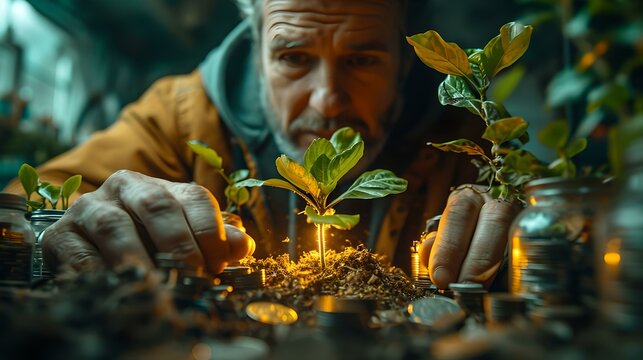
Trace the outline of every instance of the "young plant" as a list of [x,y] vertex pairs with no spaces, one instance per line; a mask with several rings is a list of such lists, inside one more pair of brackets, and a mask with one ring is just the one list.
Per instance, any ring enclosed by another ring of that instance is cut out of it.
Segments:
[[247,179],[237,185],[252,187],[261,186],[269,186],[290,190],[304,199],[307,205],[304,212],[309,223],[314,223],[317,228],[318,244],[321,268],[325,269],[325,229],[329,226],[345,230],[349,230],[359,222],[359,215],[337,214],[334,207],[342,201],[349,199],[370,199],[383,197],[390,194],[399,194],[407,189],[407,180],[397,177],[392,171],[380,169],[362,173],[345,192],[333,199],[329,198],[340,180],[345,175],[356,165],[363,155],[364,149],[364,143],[359,133],[350,128],[346,127],[336,131],[329,140],[322,138],[315,139],[305,152],[303,165],[282,154],[276,160],[276,168],[280,175],[287,180],[277,179],[260,180],[254,179]]
[[[21,166],[18,173],[19,179],[27,196],[27,205],[29,211],[37,210],[46,208],[48,201],[52,209],[56,209],[58,202],[61,201],[61,210],[66,210],[69,205],[69,199],[74,192],[80,187],[82,180],[82,175],[74,175],[65,180],[62,186],[55,185],[48,182],[42,182],[39,177],[35,169],[26,163]],[[40,201],[35,201],[30,198],[35,193],[41,196]]]
[[238,213],[242,205],[248,202],[250,196],[246,187],[240,186],[237,184],[248,177],[249,173],[248,169],[244,169],[233,171],[228,177],[225,173],[222,167],[222,159],[215,150],[212,149],[206,144],[196,140],[187,141],[187,145],[191,148],[191,150],[201,157],[208,163],[215,168],[220,175],[228,184],[224,192],[227,202],[225,211],[229,213]]
[[[462,153],[479,157],[472,162],[480,169],[478,181],[488,184],[493,196],[509,201],[522,200],[522,187],[526,182],[543,176],[564,175],[569,176],[575,174],[570,158],[584,149],[587,143],[584,139],[575,141],[566,148],[569,130],[563,137],[556,131],[560,129],[559,122],[539,134],[539,138],[543,143],[556,149],[560,157],[550,168],[528,151],[520,147],[529,141],[528,124],[522,117],[510,115],[502,103],[488,99],[487,93],[493,81],[501,71],[515,63],[528,49],[533,27],[512,22],[502,26],[499,35],[490,40],[483,49],[470,49],[464,50],[454,43],[448,43],[434,30],[406,38],[424,64],[446,75],[446,79],[439,85],[438,96],[441,104],[465,108],[482,119],[487,127],[481,137],[491,143],[491,154],[487,155],[483,147],[468,139],[460,139],[442,143],[428,143],[441,150]],[[516,85],[515,76],[512,82],[512,87]]]

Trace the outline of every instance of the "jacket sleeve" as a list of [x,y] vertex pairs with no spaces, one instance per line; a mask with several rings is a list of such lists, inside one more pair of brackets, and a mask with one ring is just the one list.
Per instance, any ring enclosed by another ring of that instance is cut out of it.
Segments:
[[[186,140],[197,139],[207,142],[226,158],[227,154],[225,143],[216,110],[205,94],[197,71],[189,75],[163,78],[152,85],[139,100],[125,107],[118,120],[108,129],[95,133],[88,141],[40,166],[37,170],[41,179],[57,184],[62,184],[70,175],[79,174],[83,175],[83,182],[78,192],[80,194],[95,190],[114,172],[121,169],[128,169],[151,176],[178,182],[194,181],[196,170],[204,180],[204,185],[212,190],[221,186],[214,178],[214,172],[205,168],[203,164],[195,164],[195,156],[186,145]],[[13,180],[4,191],[22,193],[22,188],[18,181]]]

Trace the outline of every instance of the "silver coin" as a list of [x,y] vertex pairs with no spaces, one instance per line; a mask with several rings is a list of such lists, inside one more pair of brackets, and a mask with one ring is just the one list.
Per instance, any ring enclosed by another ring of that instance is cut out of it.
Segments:
[[442,318],[446,316],[453,316],[455,315],[464,317],[464,313],[463,311],[457,302],[449,298],[440,296],[432,296],[418,299],[408,305],[407,309],[410,321],[415,323],[429,326],[433,326]]

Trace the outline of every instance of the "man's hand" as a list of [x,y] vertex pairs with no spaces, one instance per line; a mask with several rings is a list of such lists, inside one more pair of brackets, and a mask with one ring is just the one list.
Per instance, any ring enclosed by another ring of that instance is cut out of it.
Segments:
[[492,199],[484,187],[468,185],[460,187],[449,196],[446,208],[442,215],[437,232],[431,233],[424,242],[420,251],[420,260],[422,264],[427,265],[431,279],[436,286],[443,289],[448,287],[449,283],[469,281],[483,283],[487,287],[491,284],[503,260],[507,242],[509,228],[520,207],[505,201]]
[[114,174],[96,191],[82,196],[70,207],[62,218],[47,229],[43,235],[43,252],[49,266],[54,270],[65,264],[77,269],[82,269],[92,265],[103,264],[114,267],[127,259],[134,258],[151,267],[154,253],[160,252],[177,254],[190,264],[203,267],[213,273],[218,273],[225,267],[228,261],[240,259],[254,252],[255,244],[253,239],[234,226],[223,224],[218,203],[209,191],[198,185],[170,182],[129,171],[119,171]]

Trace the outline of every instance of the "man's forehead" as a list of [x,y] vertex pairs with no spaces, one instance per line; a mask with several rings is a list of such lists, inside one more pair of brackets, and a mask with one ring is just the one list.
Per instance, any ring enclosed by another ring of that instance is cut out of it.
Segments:
[[321,15],[331,16],[335,15],[339,16],[344,15],[358,15],[363,18],[376,17],[382,17],[390,19],[391,16],[395,17],[395,10],[399,8],[401,0],[265,0],[263,12],[264,19],[269,20],[276,17],[281,18],[297,18],[308,15],[310,16]]

